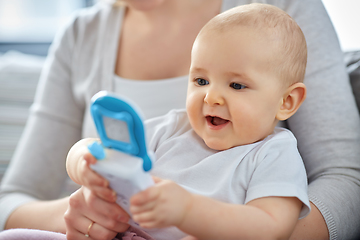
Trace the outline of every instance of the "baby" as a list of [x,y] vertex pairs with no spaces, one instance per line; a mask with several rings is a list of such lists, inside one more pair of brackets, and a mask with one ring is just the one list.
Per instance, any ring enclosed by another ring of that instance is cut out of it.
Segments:
[[[156,239],[180,239],[188,235],[201,239],[289,239],[298,219],[306,216],[311,209],[307,196],[307,178],[303,163],[297,149],[296,139],[290,131],[277,127],[278,122],[289,118],[296,112],[306,97],[306,88],[303,82],[307,58],[306,42],[302,31],[293,19],[283,11],[273,6],[262,4],[251,4],[234,8],[215,17],[205,25],[198,35],[193,45],[186,106],[186,110],[174,110],[162,117],[152,119],[146,122],[148,148],[154,151],[157,159],[151,172],[157,182],[154,186],[133,196],[130,209],[133,218],[150,235]],[[84,152],[89,141],[82,140],[73,146],[68,155],[67,166],[70,177],[76,182],[87,187],[103,198],[112,191],[101,184],[87,184],[96,179],[103,179],[91,171],[88,165],[97,161]]]

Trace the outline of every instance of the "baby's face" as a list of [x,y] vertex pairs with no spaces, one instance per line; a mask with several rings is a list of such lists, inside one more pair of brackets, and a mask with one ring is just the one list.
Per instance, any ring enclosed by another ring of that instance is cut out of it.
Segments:
[[270,65],[274,51],[270,48],[269,39],[264,38],[262,34],[245,27],[232,31],[224,33],[204,31],[197,39],[193,47],[189,79],[187,101],[187,110],[190,122],[194,130],[205,142],[208,147],[217,150],[223,150],[242,145],[253,143],[262,139],[272,132],[277,122],[276,115],[281,105],[285,89],[282,83],[271,70]]

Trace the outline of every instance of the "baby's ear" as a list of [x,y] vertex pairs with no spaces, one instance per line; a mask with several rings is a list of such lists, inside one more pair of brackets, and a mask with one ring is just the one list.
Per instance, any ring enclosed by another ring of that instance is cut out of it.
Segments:
[[276,119],[281,120],[279,121],[285,120],[291,117],[298,109],[306,98],[306,88],[305,84],[299,82],[290,86],[286,91],[283,96],[281,105],[276,116]]

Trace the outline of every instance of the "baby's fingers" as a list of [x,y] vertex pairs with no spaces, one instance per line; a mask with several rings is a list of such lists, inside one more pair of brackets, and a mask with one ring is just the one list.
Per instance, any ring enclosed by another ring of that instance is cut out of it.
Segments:
[[149,188],[145,190],[138,193],[131,197],[130,201],[131,205],[137,206],[141,206],[145,204],[151,202],[149,201],[154,201],[158,198],[160,194],[160,190],[155,186]]
[[155,217],[153,212],[142,212],[144,213],[134,214],[133,215],[133,220],[138,223],[141,227],[148,228],[153,228],[160,227],[160,226]]
[[130,212],[135,215],[135,214],[139,214],[145,212],[153,211],[156,206],[156,201],[150,201],[146,203],[141,205],[133,205],[133,203],[130,207]]
[[155,176],[152,176],[153,181],[156,183],[159,183],[164,180],[160,178]]

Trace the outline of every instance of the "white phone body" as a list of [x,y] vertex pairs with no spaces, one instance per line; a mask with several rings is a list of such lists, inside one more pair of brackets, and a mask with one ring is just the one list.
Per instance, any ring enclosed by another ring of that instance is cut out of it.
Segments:
[[[114,190],[117,194],[117,198],[116,202],[131,216],[130,209],[130,198],[135,194],[146,189],[155,184],[149,172],[145,172],[143,169],[143,162],[142,158],[137,157],[129,155],[125,153],[116,150],[106,149],[105,148],[106,158],[98,160],[96,164],[91,165],[91,168],[109,181],[110,188]],[[131,219],[129,223],[134,226],[138,227],[140,226]]]

